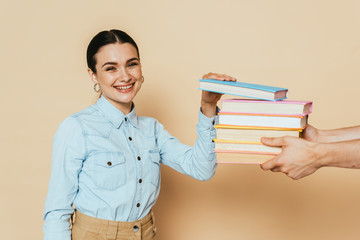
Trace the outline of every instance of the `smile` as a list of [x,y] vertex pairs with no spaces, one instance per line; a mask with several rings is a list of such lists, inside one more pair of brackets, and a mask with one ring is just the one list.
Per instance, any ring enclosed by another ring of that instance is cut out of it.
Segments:
[[122,86],[114,86],[116,89],[121,90],[126,90],[132,88],[134,84],[130,84],[132,85]]

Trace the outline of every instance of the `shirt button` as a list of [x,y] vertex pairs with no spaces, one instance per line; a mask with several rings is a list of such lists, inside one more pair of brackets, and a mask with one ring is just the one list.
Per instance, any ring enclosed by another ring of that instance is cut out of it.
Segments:
[[215,120],[213,120],[212,123],[212,125],[215,125]]
[[142,179],[139,179],[139,183],[142,183]]
[[134,232],[138,232],[139,228],[137,225],[134,225],[132,229]]
[[107,161],[107,165],[110,166],[113,164],[109,161],[108,163]]
[[138,155],[137,160],[139,160],[140,162],[141,158],[140,155],[139,157]]
[[127,118],[125,118],[126,123],[127,122]]
[[131,141],[132,141],[132,138],[131,137],[127,138]]
[[136,207],[140,207],[140,203],[137,203]]

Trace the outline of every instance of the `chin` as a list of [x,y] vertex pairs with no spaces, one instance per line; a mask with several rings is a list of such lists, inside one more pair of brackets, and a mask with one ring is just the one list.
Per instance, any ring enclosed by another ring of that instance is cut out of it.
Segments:
[[133,102],[133,98],[131,99],[116,99],[115,101],[120,104],[131,104]]

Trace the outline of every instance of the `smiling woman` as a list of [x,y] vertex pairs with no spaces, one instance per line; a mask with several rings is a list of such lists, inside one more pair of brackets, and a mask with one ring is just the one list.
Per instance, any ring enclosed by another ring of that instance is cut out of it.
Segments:
[[103,96],[110,102],[125,114],[130,112],[132,101],[141,87],[143,80],[140,61],[138,57],[137,52],[134,46],[128,43],[114,43],[101,47],[96,54],[96,58],[95,73],[91,68],[87,69],[94,84],[99,84]]
[[[94,37],[89,44],[87,54],[88,72],[96,90],[101,96],[95,104],[65,119],[60,125],[54,138],[51,175],[45,207],[44,220],[45,239],[57,240],[104,239],[143,239],[154,239],[156,231],[153,214],[151,210],[158,197],[160,189],[160,164],[165,164],[184,174],[200,180],[208,180],[214,175],[216,167],[216,156],[213,151],[214,147],[212,140],[216,134],[214,126],[218,122],[217,111],[217,104],[222,94],[203,91],[197,129],[198,139],[193,147],[185,145],[169,134],[156,119],[136,116],[133,100],[139,91],[144,80],[142,73],[138,47],[130,36],[119,30],[102,31]],[[223,74],[209,73],[202,77],[230,81],[236,81],[232,77]]]
[[87,54],[88,70],[90,76],[95,85],[98,85],[104,97],[119,109],[126,114],[130,112],[132,101],[141,87],[143,80],[139,52],[137,45],[133,39],[123,31],[118,30],[102,31],[95,36],[88,46]]

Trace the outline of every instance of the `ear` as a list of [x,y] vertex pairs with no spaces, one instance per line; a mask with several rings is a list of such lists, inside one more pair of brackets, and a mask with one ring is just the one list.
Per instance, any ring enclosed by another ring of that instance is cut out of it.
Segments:
[[99,83],[97,80],[96,75],[89,67],[88,69],[88,73],[91,79],[94,84]]

